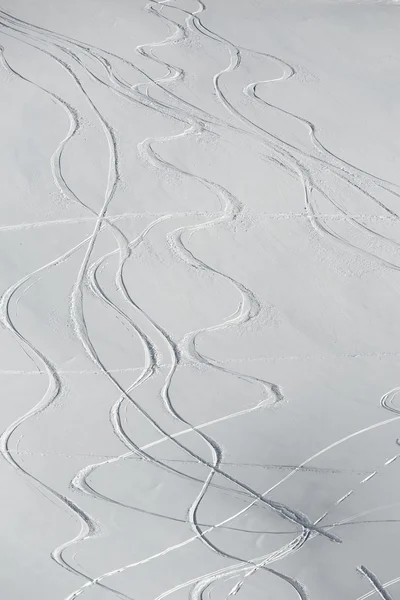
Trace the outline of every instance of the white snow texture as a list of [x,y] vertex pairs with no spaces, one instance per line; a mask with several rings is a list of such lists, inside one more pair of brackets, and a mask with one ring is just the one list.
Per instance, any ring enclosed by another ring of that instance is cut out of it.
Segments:
[[1,197],[0,376],[2,396],[0,408],[0,593],[3,600],[230,600],[352,600],[400,598],[399,542],[400,538],[400,136],[400,5],[394,0],[143,0],[2,0],[0,11],[0,182]]

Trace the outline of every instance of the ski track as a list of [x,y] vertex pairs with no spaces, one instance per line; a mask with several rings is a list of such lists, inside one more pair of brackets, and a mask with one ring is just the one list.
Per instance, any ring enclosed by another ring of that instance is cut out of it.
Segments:
[[393,600],[392,596],[385,590],[388,585],[384,586],[381,583],[373,572],[369,570],[366,566],[362,565],[357,569],[363,576],[367,578],[370,583],[379,596],[384,600]]
[[[350,489],[313,523],[303,513],[267,498],[271,493],[318,457],[354,437],[398,420],[400,412],[393,403],[400,388],[396,388],[381,398],[382,407],[398,416],[356,431],[324,448],[298,465],[262,495],[224,471],[222,447],[202,429],[283,402],[285,397],[279,385],[240,373],[200,353],[196,346],[197,337],[214,331],[238,327],[257,317],[260,307],[258,300],[244,285],[200,260],[188,248],[191,233],[236,220],[242,208],[241,203],[220,184],[179,168],[162,157],[162,145],[187,136],[200,136],[208,130],[219,136],[221,130],[232,130],[262,146],[265,159],[276,163],[299,178],[304,188],[305,213],[272,215],[268,218],[308,218],[316,230],[356,252],[374,259],[387,268],[398,270],[400,266],[354,244],[333,230],[326,222],[344,220],[364,233],[398,247],[399,243],[373,230],[374,221],[382,219],[398,220],[398,215],[378,199],[372,190],[380,188],[400,199],[399,186],[360,169],[333,154],[318,140],[316,127],[310,121],[270,103],[258,91],[260,84],[277,84],[296,76],[295,69],[280,58],[237,46],[206,27],[199,16],[208,8],[200,0],[193,12],[174,5],[172,0],[152,1],[145,8],[166,24],[172,33],[163,40],[136,47],[137,54],[165,68],[166,76],[155,80],[126,59],[23,21],[0,10],[0,32],[34,48],[50,57],[66,72],[100,124],[109,149],[109,175],[103,205],[98,212],[78,198],[62,175],[62,152],[84,122],[77,109],[52,92],[17,72],[7,60],[3,46],[0,51],[3,68],[30,85],[35,86],[54,100],[68,115],[69,130],[50,159],[55,186],[64,197],[81,205],[91,215],[83,218],[2,226],[1,231],[26,229],[59,224],[95,221],[91,235],[59,257],[24,277],[3,293],[0,306],[0,319],[35,364],[39,372],[48,375],[48,390],[35,406],[7,427],[1,437],[1,452],[10,465],[41,492],[57,501],[76,516],[82,526],[77,536],[54,550],[52,557],[59,565],[84,578],[86,582],[67,597],[72,600],[94,585],[100,586],[122,598],[129,598],[105,584],[104,580],[139,565],[144,564],[197,540],[219,555],[238,562],[230,566],[182,583],[158,596],[159,600],[191,585],[190,598],[201,600],[205,591],[220,581],[241,577],[227,595],[237,595],[247,578],[261,569],[287,582],[302,600],[308,600],[308,592],[301,582],[268,566],[297,551],[313,536],[322,535],[333,541],[341,541],[327,531],[346,522],[323,527],[318,525],[333,509],[356,492]],[[80,248],[85,252],[73,288],[70,301],[70,314],[76,336],[94,365],[116,388],[118,396],[110,411],[110,422],[117,436],[127,448],[127,452],[87,466],[76,475],[71,484],[73,490],[113,504],[126,506],[94,489],[87,480],[95,469],[135,456],[175,475],[199,481],[146,452],[155,446],[169,440],[192,459],[210,470],[187,512],[187,520],[194,535],[157,553],[95,577],[88,575],[65,559],[65,550],[102,533],[102,528],[74,502],[28,472],[14,457],[20,454],[10,449],[10,441],[20,426],[47,409],[62,393],[62,372],[17,328],[10,315],[11,302],[26,284],[23,294],[42,276],[68,259]],[[213,214],[202,212],[157,214],[143,213],[155,219],[130,243],[118,227],[118,221],[125,217],[141,217],[136,212],[109,216],[109,210],[120,180],[118,140],[112,126],[100,112],[83,84],[86,76],[127,101],[143,105],[181,123],[184,130],[172,136],[145,139],[138,146],[139,156],[152,168],[196,181],[218,200],[220,211]],[[152,229],[163,222],[193,216],[205,217],[205,222],[171,229],[166,237],[171,253],[189,268],[207,272],[230,283],[239,300],[237,310],[220,324],[188,332],[178,344],[134,301],[125,282],[124,271],[128,260]],[[250,408],[198,425],[188,422],[176,410],[169,390],[177,368],[191,364],[218,370],[227,376],[238,378],[262,391],[263,398]],[[204,36],[229,53],[229,65],[213,77],[214,90],[221,105],[240,125],[234,126],[179,97],[166,87],[172,82],[183,79],[186,74],[181,67],[166,63],[158,56],[164,46],[181,41],[192,35]],[[122,319],[141,341],[145,364],[129,387],[122,387],[97,354],[85,321],[84,291],[91,293]],[[245,56],[253,53],[282,67],[281,77],[247,84],[242,93],[255,103],[270,108],[306,126],[314,151],[307,152],[269,132],[241,112],[224,92],[223,79],[240,67]],[[228,524],[255,505],[260,503],[301,528],[291,541],[268,555],[249,560],[229,554],[212,543],[206,536],[217,528],[237,529]],[[249,501],[244,509],[213,525],[198,524],[198,509],[210,486],[223,487],[212,482],[216,473],[236,485]],[[177,433],[169,435],[130,394],[166,366],[168,371],[158,396],[164,407],[184,428]],[[387,213],[374,217],[352,213],[324,187],[323,174],[325,170],[350,188],[359,191]],[[161,435],[157,441],[139,447],[124,430],[120,413],[124,403],[131,403]],[[113,301],[99,283],[98,273],[115,254],[119,258],[114,280],[124,310]],[[92,263],[91,259],[99,234],[103,230],[112,232],[117,248]],[[376,589],[357,600],[361,600],[377,592],[383,599],[391,599],[385,589],[399,579],[383,584],[364,565],[358,569]],[[119,62],[143,74],[147,82],[131,85],[118,74],[115,64]],[[189,434],[197,435],[211,456],[209,460],[195,453],[178,439]],[[313,190],[318,192],[339,211],[339,216],[319,214],[313,202]],[[105,77],[100,77],[84,62],[87,56],[99,64]],[[151,89],[155,86],[162,90],[171,103],[152,98]],[[359,481],[361,487],[380,473],[378,469]],[[391,465],[398,459],[397,454],[386,459],[382,469]],[[172,18],[170,14],[184,15],[184,25]],[[170,361],[161,360],[167,354]]]

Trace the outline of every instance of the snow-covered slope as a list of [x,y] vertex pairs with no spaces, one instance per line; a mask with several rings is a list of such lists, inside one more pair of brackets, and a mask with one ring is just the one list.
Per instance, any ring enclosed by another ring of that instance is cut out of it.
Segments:
[[225,600],[235,595],[242,600],[398,598],[400,592],[398,563],[400,432],[400,162],[398,126],[400,114],[400,6],[388,1],[280,0],[153,0],[147,4],[125,0],[3,0],[0,12],[1,323],[0,336],[1,424],[1,594],[6,600],[45,599]]

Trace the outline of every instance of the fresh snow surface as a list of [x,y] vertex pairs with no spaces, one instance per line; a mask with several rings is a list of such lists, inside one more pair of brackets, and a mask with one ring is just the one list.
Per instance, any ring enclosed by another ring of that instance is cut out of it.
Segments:
[[351,600],[400,598],[400,218],[400,5],[386,0],[151,0],[2,0],[0,14],[1,324],[0,595],[3,600],[231,600]]

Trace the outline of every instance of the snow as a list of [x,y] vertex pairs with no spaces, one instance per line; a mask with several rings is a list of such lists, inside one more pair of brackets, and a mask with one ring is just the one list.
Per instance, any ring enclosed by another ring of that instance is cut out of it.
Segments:
[[400,593],[398,565],[400,405],[399,369],[400,213],[399,105],[400,9],[395,1],[273,0],[229,1],[171,0],[143,2],[4,0],[0,11],[1,251],[0,350],[1,410],[1,589],[3,598],[179,600],[237,599],[361,600],[372,596],[394,600]]

